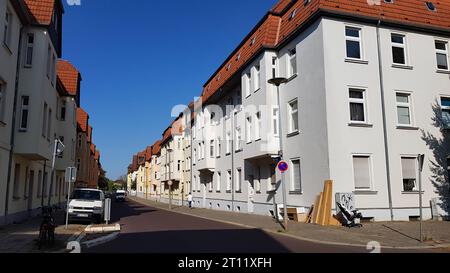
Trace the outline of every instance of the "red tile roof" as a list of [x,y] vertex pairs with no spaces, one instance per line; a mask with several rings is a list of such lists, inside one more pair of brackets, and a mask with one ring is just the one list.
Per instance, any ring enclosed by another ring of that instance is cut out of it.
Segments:
[[95,148],[96,146],[92,143],[91,142],[90,149],[91,155],[95,155]]
[[[278,47],[307,22],[312,16],[320,11],[340,15],[344,14],[356,18],[378,20],[382,20],[383,22],[420,27],[426,29],[436,29],[450,32],[450,3],[448,0],[442,1],[433,1],[436,7],[436,11],[429,11],[425,5],[425,1],[419,0],[397,0],[392,3],[386,3],[381,0],[379,5],[369,5],[369,0],[313,0],[305,6],[304,1],[288,0],[280,0],[266,15],[262,20],[250,33],[205,84],[203,90],[203,101],[205,102],[218,90],[250,60],[256,55],[261,48],[271,48]],[[296,9],[296,16],[289,20],[290,15]],[[254,44],[250,42],[254,40]]]
[[88,138],[88,141],[92,143],[92,133],[93,129],[89,124],[88,126],[87,134]]
[[89,115],[81,108],[77,108],[77,122],[79,126],[83,132],[87,132],[88,124]]
[[150,146],[148,146],[145,151],[145,159],[148,163],[151,160],[152,156],[152,147]]
[[79,89],[79,84],[81,80],[81,76],[79,72],[69,61],[63,60],[58,60],[57,65],[57,76],[59,80],[60,80],[64,87],[70,95],[74,96],[78,95]]
[[152,154],[155,155],[159,155],[161,150],[161,140],[159,140],[155,142],[152,147]]
[[31,16],[36,21],[32,23],[37,23],[43,25],[50,25],[52,18],[54,8],[56,1],[54,0],[24,0],[25,3]]

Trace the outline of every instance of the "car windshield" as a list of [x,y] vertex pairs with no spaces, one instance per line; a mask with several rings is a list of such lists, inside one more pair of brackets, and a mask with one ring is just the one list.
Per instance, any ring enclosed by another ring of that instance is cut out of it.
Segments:
[[124,196],[126,194],[122,193],[116,193],[117,196]]
[[81,200],[97,201],[101,199],[100,196],[100,192],[96,191],[91,191],[85,190],[87,191],[75,191],[73,194],[73,195],[72,199]]

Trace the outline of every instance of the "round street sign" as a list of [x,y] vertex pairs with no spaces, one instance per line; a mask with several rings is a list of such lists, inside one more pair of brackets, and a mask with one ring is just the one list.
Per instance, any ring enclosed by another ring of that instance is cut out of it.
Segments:
[[287,170],[288,172],[289,167],[288,163],[284,161],[280,161],[279,165],[278,163],[278,168],[280,172],[285,173]]

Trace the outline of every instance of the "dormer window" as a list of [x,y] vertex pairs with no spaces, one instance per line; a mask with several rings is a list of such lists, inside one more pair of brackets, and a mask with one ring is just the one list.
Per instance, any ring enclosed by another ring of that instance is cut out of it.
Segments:
[[290,21],[296,16],[297,10],[298,9],[294,9],[290,14],[288,20]]
[[255,44],[256,40],[256,37],[253,37],[250,43],[251,46]]
[[426,2],[426,5],[429,11],[436,11],[436,9],[435,5],[431,2]]
[[241,53],[239,53],[236,57],[236,61],[239,61],[241,57]]

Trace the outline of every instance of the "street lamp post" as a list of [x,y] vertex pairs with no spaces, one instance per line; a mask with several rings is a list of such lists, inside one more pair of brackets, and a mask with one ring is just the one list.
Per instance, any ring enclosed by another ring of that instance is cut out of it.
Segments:
[[[285,231],[288,231],[288,223],[287,202],[285,176],[284,171],[282,174],[282,179],[281,183],[282,185],[283,207],[284,216],[283,217],[284,223],[284,227]],[[276,86],[277,88],[278,111],[278,116],[281,117],[281,110],[280,103],[281,105],[280,96],[280,85],[288,82],[288,79],[279,77],[281,78],[274,78],[268,81],[268,83]],[[280,145],[280,150],[279,154],[280,160],[283,160],[284,156],[283,151],[283,135],[281,118],[280,117],[278,121]],[[278,219],[278,212],[276,216]]]
[[[63,150],[65,146],[64,145],[59,139],[55,139],[54,146],[54,148],[52,158],[52,166],[51,179],[49,193],[48,203],[48,207],[52,206],[51,205],[51,199],[53,188],[53,183],[55,174],[55,170],[56,156],[62,153]],[[60,143],[61,147],[62,145],[61,149],[58,147]]]

